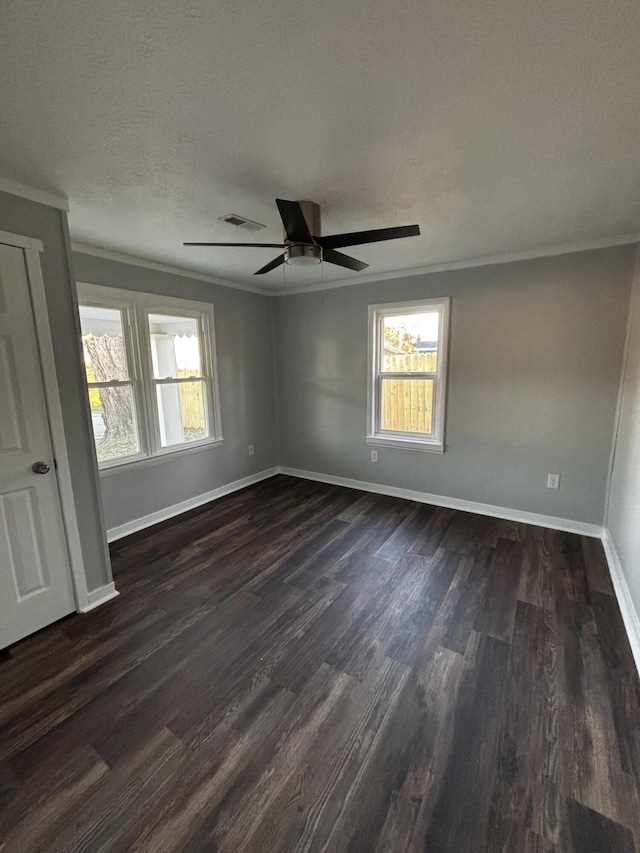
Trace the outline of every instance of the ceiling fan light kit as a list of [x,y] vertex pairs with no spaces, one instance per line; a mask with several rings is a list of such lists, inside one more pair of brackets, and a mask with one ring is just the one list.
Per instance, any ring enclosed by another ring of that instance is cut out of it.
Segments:
[[284,240],[283,244],[225,243],[183,243],[187,246],[224,246],[278,248],[284,249],[283,253],[258,270],[255,275],[265,274],[285,263],[300,266],[312,266],[324,261],[355,271],[361,271],[369,265],[335,250],[339,248],[420,235],[419,225],[413,225],[339,234],[323,237],[321,231],[321,214],[319,205],[309,200],[295,201],[276,199],[284,230]]

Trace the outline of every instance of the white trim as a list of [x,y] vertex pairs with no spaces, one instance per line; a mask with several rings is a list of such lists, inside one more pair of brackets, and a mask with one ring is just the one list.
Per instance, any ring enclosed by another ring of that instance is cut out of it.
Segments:
[[[86,383],[89,390],[94,387],[119,385],[131,388],[140,450],[128,456],[98,463],[100,472],[116,468],[120,470],[179,453],[209,448],[223,442],[222,423],[215,331],[215,309],[213,303],[190,300],[145,292],[128,290],[78,281],[75,286],[80,308],[87,306],[109,307],[121,312],[130,379],[119,383],[114,381],[106,383],[92,382]],[[150,313],[175,314],[193,319],[197,322],[202,372],[202,376],[191,381],[201,381],[205,389],[203,396],[206,420],[210,435],[196,442],[164,447],[161,440],[159,416],[156,406],[156,380],[153,374],[151,345],[148,318]]]
[[75,505],[68,450],[54,361],[54,354],[39,253],[36,248],[24,249],[25,260],[33,308],[35,328],[39,351],[52,444],[57,466],[56,472],[64,527],[76,604],[78,611],[88,603],[85,569]]
[[640,298],[640,245],[637,250],[632,281],[626,329],[621,368],[610,452],[605,493],[604,526],[607,530],[608,525],[611,485],[612,483],[622,406],[625,381],[627,373],[628,355],[634,318],[637,309],[636,303]]
[[360,275],[334,281],[308,285],[288,287],[275,291],[269,291],[270,296],[288,296],[294,294],[333,289],[342,287],[451,271],[551,257],[566,254],[640,243],[640,232],[626,234],[576,243],[537,249],[442,263],[375,274]]
[[637,668],[640,675],[640,616],[635,608],[620,560],[608,527],[611,490],[621,415],[624,387],[628,363],[628,355],[634,318],[637,308],[638,294],[640,294],[640,246],[637,252],[629,308],[622,364],[614,422],[605,497],[604,526],[602,540],[616,596]]
[[389,447],[420,452],[427,452],[443,454],[445,450],[444,443],[430,440],[413,440],[402,437],[393,437],[385,438],[381,436],[371,435],[366,435],[366,444]]
[[65,197],[50,193],[0,176],[0,191],[51,207],[69,212],[69,200]]
[[605,528],[603,532],[602,540],[616,596],[622,617],[638,672],[640,675],[640,617],[634,606],[630,591],[610,532]]
[[257,483],[274,476],[280,471],[276,466],[229,483],[205,493],[201,494],[177,504],[172,505],[163,509],[107,530],[108,541],[112,542],[129,535],[203,505],[224,496]]
[[199,452],[203,452],[223,444],[225,439],[221,438],[216,440],[208,440],[198,443],[193,443],[173,449],[167,450],[152,456],[127,457],[133,461],[115,460],[108,464],[103,463],[99,469],[100,479],[115,474],[140,468],[145,468],[161,462]]
[[[85,387],[86,379],[86,374],[82,357],[81,332],[77,292],[73,285],[76,279],[73,263],[73,257],[67,216],[61,216],[61,223],[64,236],[65,255],[71,281],[70,293],[73,305],[73,316],[78,354],[75,367],[76,375],[75,379],[79,387]],[[100,542],[106,570],[106,577],[112,582],[111,559],[106,534],[106,527],[102,494],[100,486],[98,465],[96,456],[94,452],[88,456],[93,472],[94,494],[98,512],[100,532]],[[91,414],[89,405],[85,405],[84,409],[86,429],[86,435],[90,438],[93,434],[93,428]]]
[[137,266],[150,270],[188,278],[229,288],[241,290],[265,296],[274,295],[263,289],[242,283],[226,280],[188,269],[114,251],[72,241],[71,246],[73,252],[133,266]]
[[24,249],[33,249],[40,253],[44,251],[44,245],[42,241],[35,238],[12,234],[4,231],[0,231],[0,243],[11,246]]
[[87,604],[79,609],[79,612],[86,613],[96,608],[118,596],[119,596],[119,592],[117,591],[113,582],[89,592]]
[[574,520],[550,516],[438,495],[386,485],[285,467],[279,467],[277,472],[286,475],[364,491],[371,492],[468,512],[564,531],[597,538],[602,538],[602,527]]
[[[369,376],[367,388],[367,431],[366,440],[368,444],[377,444],[415,451],[444,453],[445,447],[444,440],[445,432],[451,297],[443,296],[406,301],[372,304],[368,305],[368,370]],[[422,372],[410,373],[411,378],[432,378],[435,384],[435,392],[433,396],[432,434],[383,430],[380,425],[381,417],[381,384],[384,377],[393,378],[394,374],[383,372],[384,335],[383,330],[384,317],[420,313],[426,310],[438,313],[437,365],[435,373]]]

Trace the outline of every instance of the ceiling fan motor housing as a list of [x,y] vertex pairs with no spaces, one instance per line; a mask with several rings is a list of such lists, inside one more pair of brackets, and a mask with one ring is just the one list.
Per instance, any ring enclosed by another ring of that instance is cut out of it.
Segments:
[[[297,201],[302,211],[309,230],[312,236],[317,237],[322,236],[321,225],[321,215],[320,206],[316,203],[307,200]],[[287,235],[285,230],[283,239],[287,240]]]
[[[284,253],[285,263],[299,265],[313,265],[323,262],[322,250],[320,246],[308,244],[285,244]],[[312,201],[303,200],[298,202],[311,235],[315,237],[321,236],[321,223],[320,206]],[[289,239],[285,229],[284,238],[287,243]]]
[[285,247],[284,252],[285,261],[287,264],[306,265],[319,264],[322,260],[322,250],[320,246],[300,245],[292,245]]

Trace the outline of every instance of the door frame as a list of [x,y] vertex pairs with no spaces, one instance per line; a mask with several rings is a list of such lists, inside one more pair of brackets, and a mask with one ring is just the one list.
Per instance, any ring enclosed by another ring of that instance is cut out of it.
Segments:
[[56,476],[65,536],[65,541],[71,574],[72,584],[77,611],[82,612],[90,608],[91,603],[89,597],[74,498],[69,458],[54,360],[54,352],[39,254],[44,251],[43,241],[37,239],[0,231],[0,243],[22,249],[24,253],[43,386],[48,423],[56,466]]

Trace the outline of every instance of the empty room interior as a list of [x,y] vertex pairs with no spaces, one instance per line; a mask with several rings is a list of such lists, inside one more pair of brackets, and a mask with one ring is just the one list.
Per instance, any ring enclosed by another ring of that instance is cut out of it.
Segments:
[[206,851],[260,853],[640,853],[640,6],[627,0],[374,2],[222,3],[9,0],[2,9],[0,143],[0,850],[13,853]]

